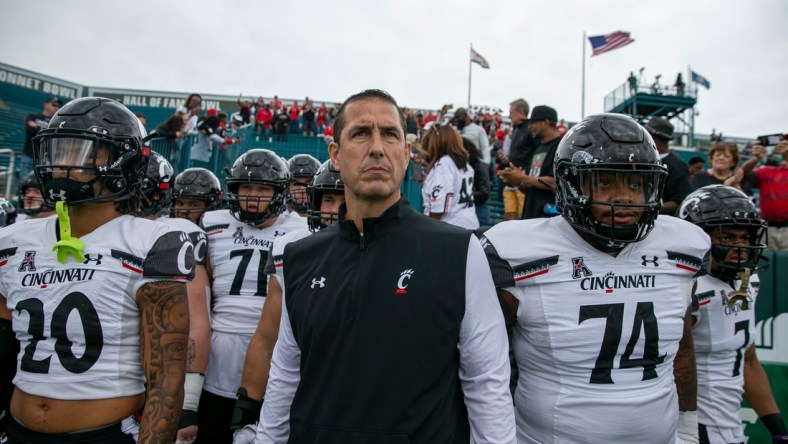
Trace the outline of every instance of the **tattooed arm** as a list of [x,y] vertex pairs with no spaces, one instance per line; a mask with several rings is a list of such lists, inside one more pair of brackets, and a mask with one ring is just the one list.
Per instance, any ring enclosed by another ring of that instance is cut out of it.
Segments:
[[694,345],[692,337],[691,327],[693,322],[693,318],[691,314],[691,309],[688,309],[684,319],[684,327],[683,336],[679,344],[679,348],[674,363],[674,377],[678,395],[680,411],[697,411],[697,378]]
[[140,309],[140,335],[142,360],[146,377],[146,397],[139,435],[139,443],[172,443],[176,432],[183,399],[183,387],[187,356],[187,343],[189,331],[189,310],[185,283],[161,281],[144,284],[137,292],[136,298]]

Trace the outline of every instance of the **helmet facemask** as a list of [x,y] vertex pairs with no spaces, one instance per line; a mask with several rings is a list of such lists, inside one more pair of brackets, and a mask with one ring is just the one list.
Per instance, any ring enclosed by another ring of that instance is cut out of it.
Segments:
[[[140,179],[139,171],[133,168],[124,171],[124,166],[137,164],[141,169],[145,163],[142,159],[148,155],[134,138],[120,140],[86,132],[70,130],[43,130],[40,135],[34,138],[37,162],[35,173],[42,186],[44,203],[52,206],[58,201],[64,201],[71,205],[87,202],[119,202],[133,197],[136,193]],[[98,183],[98,190],[93,185]]]
[[643,240],[653,228],[660,209],[664,178],[666,174],[663,167],[650,164],[574,164],[570,162],[563,162],[556,166],[556,182],[560,191],[557,197],[557,202],[564,216],[577,229],[590,236],[600,245],[606,248],[622,248],[627,244]]
[[[273,195],[268,196],[246,195],[239,194],[240,184],[237,183],[228,185],[228,192],[227,201],[230,208],[230,212],[237,220],[253,226],[259,226],[271,218],[277,216],[283,208],[284,204],[284,190],[276,185],[265,183],[260,184],[272,187],[274,191]],[[255,207],[254,211],[249,210],[250,207]],[[266,208],[262,211],[259,209],[265,206]]]
[[[741,220],[740,223],[730,224],[720,224],[708,223],[705,228],[712,239],[711,257],[713,261],[710,274],[724,281],[729,282],[739,279],[740,273],[747,268],[752,272],[759,270],[759,263],[763,259],[762,254],[765,247],[766,227],[759,224]],[[745,230],[728,230],[724,228],[742,228]]]

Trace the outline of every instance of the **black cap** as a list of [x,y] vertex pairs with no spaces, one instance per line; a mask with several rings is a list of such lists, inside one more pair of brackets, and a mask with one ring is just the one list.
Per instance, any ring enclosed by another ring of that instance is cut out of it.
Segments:
[[44,101],[44,103],[58,104],[56,105],[61,106],[63,105],[63,102],[57,97],[53,96]]
[[535,121],[548,120],[554,123],[558,121],[557,114],[556,110],[551,107],[543,105],[539,105],[534,107],[531,113],[530,120]]
[[652,117],[644,127],[653,137],[668,141],[674,139],[673,133],[674,129],[673,125],[667,120],[663,118],[659,117]]

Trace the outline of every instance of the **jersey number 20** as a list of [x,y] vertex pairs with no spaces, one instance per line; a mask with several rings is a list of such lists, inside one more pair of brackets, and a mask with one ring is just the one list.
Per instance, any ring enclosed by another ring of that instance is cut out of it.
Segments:
[[[72,373],[82,373],[90,369],[98,360],[103,347],[103,335],[100,321],[97,311],[91,302],[83,293],[73,292],[66,295],[54,311],[51,319],[50,336],[56,340],[54,349],[63,368]],[[16,311],[26,311],[29,315],[28,333],[32,335],[20,363],[20,369],[25,372],[47,374],[49,371],[51,356],[35,361],[34,356],[38,342],[47,339],[44,335],[45,315],[43,302],[35,298],[28,298],[16,304]],[[85,351],[78,359],[72,350],[72,341],[68,338],[66,325],[70,314],[74,309],[78,312],[84,333]]]

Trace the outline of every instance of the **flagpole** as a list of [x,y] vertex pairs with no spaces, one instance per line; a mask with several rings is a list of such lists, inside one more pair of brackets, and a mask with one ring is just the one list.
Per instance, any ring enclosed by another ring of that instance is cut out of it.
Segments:
[[[689,147],[695,147],[695,111],[694,106],[691,108],[690,131],[688,143]],[[692,73],[691,67],[688,63],[687,70],[687,81],[691,83],[687,85],[692,86],[693,84],[692,77],[691,73]],[[696,83],[695,85],[695,101],[697,105],[698,89]]]
[[469,67],[468,93],[467,106],[470,111],[471,101],[471,90],[472,68],[472,57],[471,57],[473,49],[472,48],[472,43],[471,41],[470,47],[470,51],[468,55]]
[[583,36],[582,41],[583,39],[582,58],[583,58],[582,63],[582,76],[581,97],[581,121],[585,116],[585,110],[584,112],[585,104],[585,76],[586,54],[586,33],[587,32],[583,31]]

